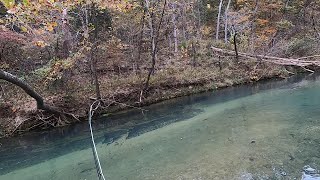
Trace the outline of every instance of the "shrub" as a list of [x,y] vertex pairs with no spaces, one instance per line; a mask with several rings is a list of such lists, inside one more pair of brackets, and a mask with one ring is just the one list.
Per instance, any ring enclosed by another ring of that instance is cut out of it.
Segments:
[[286,55],[289,56],[295,56],[299,57],[306,56],[314,54],[314,52],[316,52],[317,43],[314,39],[308,38],[307,37],[305,38],[298,39],[296,38],[290,42],[289,43],[288,49],[286,51]]

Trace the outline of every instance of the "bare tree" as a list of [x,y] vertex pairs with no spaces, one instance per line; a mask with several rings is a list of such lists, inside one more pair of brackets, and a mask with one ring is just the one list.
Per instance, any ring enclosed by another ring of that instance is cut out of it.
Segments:
[[[92,77],[92,80],[95,86],[96,99],[101,99],[100,85],[99,83],[97,71],[97,58],[95,58],[98,51],[98,28],[97,16],[98,12],[94,3],[91,4],[87,5],[86,5],[84,9],[83,8],[84,14],[84,23],[83,21],[84,37],[86,38],[87,46],[90,47],[90,51],[87,55],[87,58],[90,64],[90,69]],[[93,31],[91,36],[90,38],[89,32],[89,28],[90,24],[94,25],[96,27]]]
[[228,0],[228,2],[227,6],[225,10],[225,25],[224,29],[225,27],[224,33],[225,31],[225,43],[229,42],[228,41],[228,36],[227,38],[228,34],[228,11],[230,6],[231,0]]
[[[150,77],[154,70],[156,59],[156,44],[154,28],[154,22],[153,17],[154,19],[153,13],[150,13],[150,2],[149,0],[145,0],[145,9],[148,17],[148,22],[150,30],[151,46],[151,52],[152,64],[148,74],[144,89],[142,92],[147,90],[149,86]],[[141,102],[141,98],[140,96],[140,100]]]
[[176,5],[175,1],[172,5],[173,12],[172,15],[173,31],[174,47],[174,53],[176,54],[178,51],[178,36],[177,38],[178,31],[176,23]]
[[186,20],[187,16],[186,7],[186,3],[184,0],[182,3],[182,8],[181,6],[182,10],[181,9],[182,22],[183,26],[182,24],[182,30],[183,40],[186,41],[187,39],[187,31],[186,33],[187,29],[186,31],[187,27],[187,18]]
[[[143,39],[144,34],[145,22],[146,12],[146,8],[144,8],[142,17],[141,18],[141,26],[139,38],[138,49],[138,62],[136,62],[136,66],[137,70],[141,69],[139,68],[139,64],[137,63],[141,62],[141,55],[142,51]],[[141,3],[143,7],[144,5],[143,0]]]
[[257,18],[257,13],[259,5],[258,2],[259,4],[259,0],[255,0],[255,7],[253,13],[253,17],[251,23],[251,35],[250,39],[251,41],[251,49],[253,52],[255,41],[255,22]]
[[154,8],[152,8],[152,12],[150,12],[150,4],[149,0],[145,0],[145,3],[146,13],[149,18],[148,17],[148,22],[150,30],[151,44],[151,54],[152,64],[149,70],[146,82],[145,83],[144,89],[141,91],[140,98],[140,102],[141,100],[142,93],[148,90],[149,86],[150,78],[152,73],[154,72],[156,60],[157,50],[158,40],[160,33],[160,29],[162,25],[164,15],[167,4],[167,0],[164,0],[164,4],[162,10],[159,22],[157,28],[158,29],[154,29],[156,28],[154,23],[155,19],[154,14]]
[[232,27],[233,41],[234,49],[236,57],[236,60],[239,61],[239,58],[237,46],[237,32],[234,26],[235,25],[230,26]]
[[220,0],[218,14],[217,20],[216,35],[216,40],[220,39],[219,38],[219,34],[220,22],[221,11],[223,2],[223,0]]
[[197,9],[198,13],[197,11],[198,17],[198,23],[197,27],[198,25],[197,30],[198,28],[197,33],[198,39],[201,39],[201,29],[200,31],[201,25],[201,2],[202,1],[198,0],[197,6],[199,7]]

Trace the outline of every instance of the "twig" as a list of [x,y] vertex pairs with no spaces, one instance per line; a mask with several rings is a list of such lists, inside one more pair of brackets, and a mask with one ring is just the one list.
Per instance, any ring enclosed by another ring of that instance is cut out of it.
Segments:
[[[38,113],[37,115],[38,119],[45,123],[45,124],[49,124],[50,125],[53,127],[55,127],[55,126],[52,122],[48,121],[45,120],[49,119],[53,117],[53,115],[50,116],[45,118],[44,117],[40,117],[40,116]],[[41,114],[43,116],[42,112]]]
[[105,99],[101,99],[101,101],[105,101],[108,102],[108,101],[112,103],[108,106],[110,106],[112,104],[118,104],[123,106],[132,108],[137,109],[143,111],[148,111],[148,110],[138,107],[134,106],[119,102],[115,100]]
[[20,122],[15,128],[15,129],[10,132],[9,135],[10,136],[11,136],[16,132],[19,127],[20,129],[20,127],[23,123],[24,122],[29,120],[30,119],[32,118],[29,118],[25,120]]
[[292,72],[287,70],[286,68],[285,71],[289,74],[294,75],[296,74]]
[[310,72],[310,73],[314,73],[314,71],[306,68],[303,66],[301,66],[304,70]]
[[0,94],[0,99],[5,96],[5,92],[3,87],[1,86],[3,85],[0,85],[1,95]]
[[311,58],[315,58],[320,57],[320,55],[314,55],[312,56],[301,57],[297,59],[299,60]]

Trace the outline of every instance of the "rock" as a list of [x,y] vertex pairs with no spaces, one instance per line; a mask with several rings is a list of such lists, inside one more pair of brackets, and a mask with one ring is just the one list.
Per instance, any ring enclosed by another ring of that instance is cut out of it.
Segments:
[[244,173],[238,178],[236,179],[239,180],[253,180],[254,179],[252,174],[250,173]]
[[303,173],[302,178],[301,180],[320,180],[320,176],[318,175],[310,175]]
[[306,166],[304,166],[303,171],[307,174],[316,174],[317,172],[317,170],[313,168],[312,168],[308,165]]
[[286,176],[287,176],[287,173],[283,171],[279,173],[281,174],[279,175]]
[[306,166],[304,166],[303,171],[302,179],[300,180],[320,180],[320,176],[318,173],[317,175],[317,170],[313,168],[308,165]]

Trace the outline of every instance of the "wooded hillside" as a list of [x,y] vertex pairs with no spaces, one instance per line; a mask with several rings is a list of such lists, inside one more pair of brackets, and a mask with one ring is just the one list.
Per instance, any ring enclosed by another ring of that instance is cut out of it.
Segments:
[[0,136],[6,135],[38,128],[45,128],[61,126],[81,120],[86,115],[87,109],[94,99],[102,99],[109,112],[125,108],[121,103],[140,106],[175,97],[268,78],[283,77],[296,72],[287,64],[271,61],[261,61],[267,57],[272,57],[295,60],[304,59],[307,64],[295,63],[303,71],[314,72],[313,61],[319,61],[320,47],[320,0],[313,0],[185,0],[104,0],[76,1],[42,0],[0,0]]

